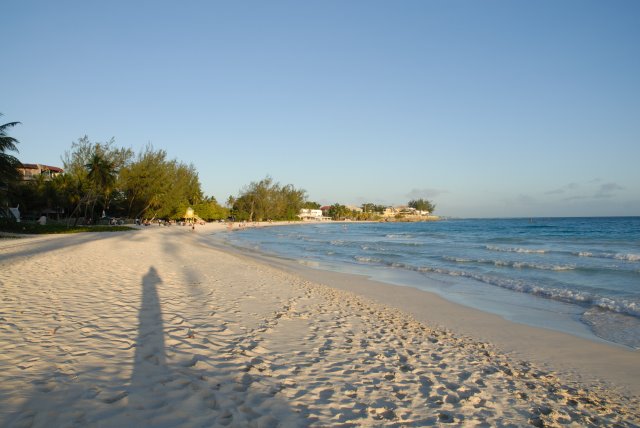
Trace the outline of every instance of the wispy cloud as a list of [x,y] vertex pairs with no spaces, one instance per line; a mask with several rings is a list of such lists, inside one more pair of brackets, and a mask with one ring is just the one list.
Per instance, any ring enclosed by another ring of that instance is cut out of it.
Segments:
[[564,198],[563,201],[569,202],[572,201],[579,200],[590,199],[591,197],[583,195],[574,195],[576,196],[572,196]]
[[429,188],[423,188],[421,189],[415,188],[405,195],[409,199],[419,199],[421,198],[426,199],[433,198],[437,196],[449,192],[441,189]]
[[606,198],[610,198],[614,196],[617,191],[624,190],[624,187],[618,184],[613,182],[608,182],[610,183],[605,183],[600,186],[594,197],[599,199]]
[[564,194],[578,189],[581,186],[577,183],[573,182],[571,182],[559,188],[545,192],[545,194],[549,195],[558,194]]
[[609,182],[603,183],[603,179],[596,178],[583,183],[577,183],[573,182],[556,189],[545,192],[545,195],[563,195],[562,201],[572,201],[590,199],[605,199],[614,197],[618,191],[624,190],[624,187],[617,183],[613,182]]

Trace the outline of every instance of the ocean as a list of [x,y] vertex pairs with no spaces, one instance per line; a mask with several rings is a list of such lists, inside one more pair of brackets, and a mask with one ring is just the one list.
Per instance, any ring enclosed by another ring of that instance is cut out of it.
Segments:
[[640,349],[640,217],[605,218],[460,219],[415,223],[313,223],[261,228],[249,228],[224,235],[227,244],[295,261],[315,268],[366,275],[379,281],[426,290],[458,303],[496,314],[513,321]]

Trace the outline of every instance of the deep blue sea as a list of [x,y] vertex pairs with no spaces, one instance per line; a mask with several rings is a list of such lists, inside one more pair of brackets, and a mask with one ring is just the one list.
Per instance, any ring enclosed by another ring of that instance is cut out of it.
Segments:
[[596,337],[634,348],[640,348],[640,217],[605,218],[464,219],[417,223],[316,223],[265,228],[251,228],[227,234],[225,238],[229,244],[293,260],[316,268],[362,274],[387,283],[409,286],[434,292],[450,300],[500,315],[513,321],[559,330],[586,337]]

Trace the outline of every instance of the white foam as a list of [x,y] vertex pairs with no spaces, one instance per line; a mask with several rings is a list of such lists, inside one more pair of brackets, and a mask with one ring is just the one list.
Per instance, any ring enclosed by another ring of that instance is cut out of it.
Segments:
[[485,248],[492,251],[505,252],[525,253],[544,254],[549,250],[541,249],[520,248],[518,247],[500,247],[488,245]]
[[628,253],[606,253],[602,252],[600,253],[596,253],[585,251],[581,251],[583,252],[573,253],[581,257],[592,257],[599,258],[612,259],[633,262],[640,262],[640,254]]

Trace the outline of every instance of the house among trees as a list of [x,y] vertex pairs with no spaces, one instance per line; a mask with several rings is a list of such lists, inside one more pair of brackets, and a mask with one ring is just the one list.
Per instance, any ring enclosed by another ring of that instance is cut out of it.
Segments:
[[323,211],[320,209],[306,209],[302,208],[304,209],[300,209],[299,218],[304,221],[320,221],[324,219],[323,216]]
[[425,210],[418,210],[412,207],[401,205],[403,206],[397,206],[395,207],[391,206],[386,208],[382,214],[386,218],[398,216],[413,216],[428,217],[430,214],[430,212]]
[[19,167],[17,169],[20,175],[22,181],[29,181],[36,180],[40,176],[44,176],[45,181],[49,181],[56,177],[65,171],[61,168],[52,166],[37,164],[23,164]]

